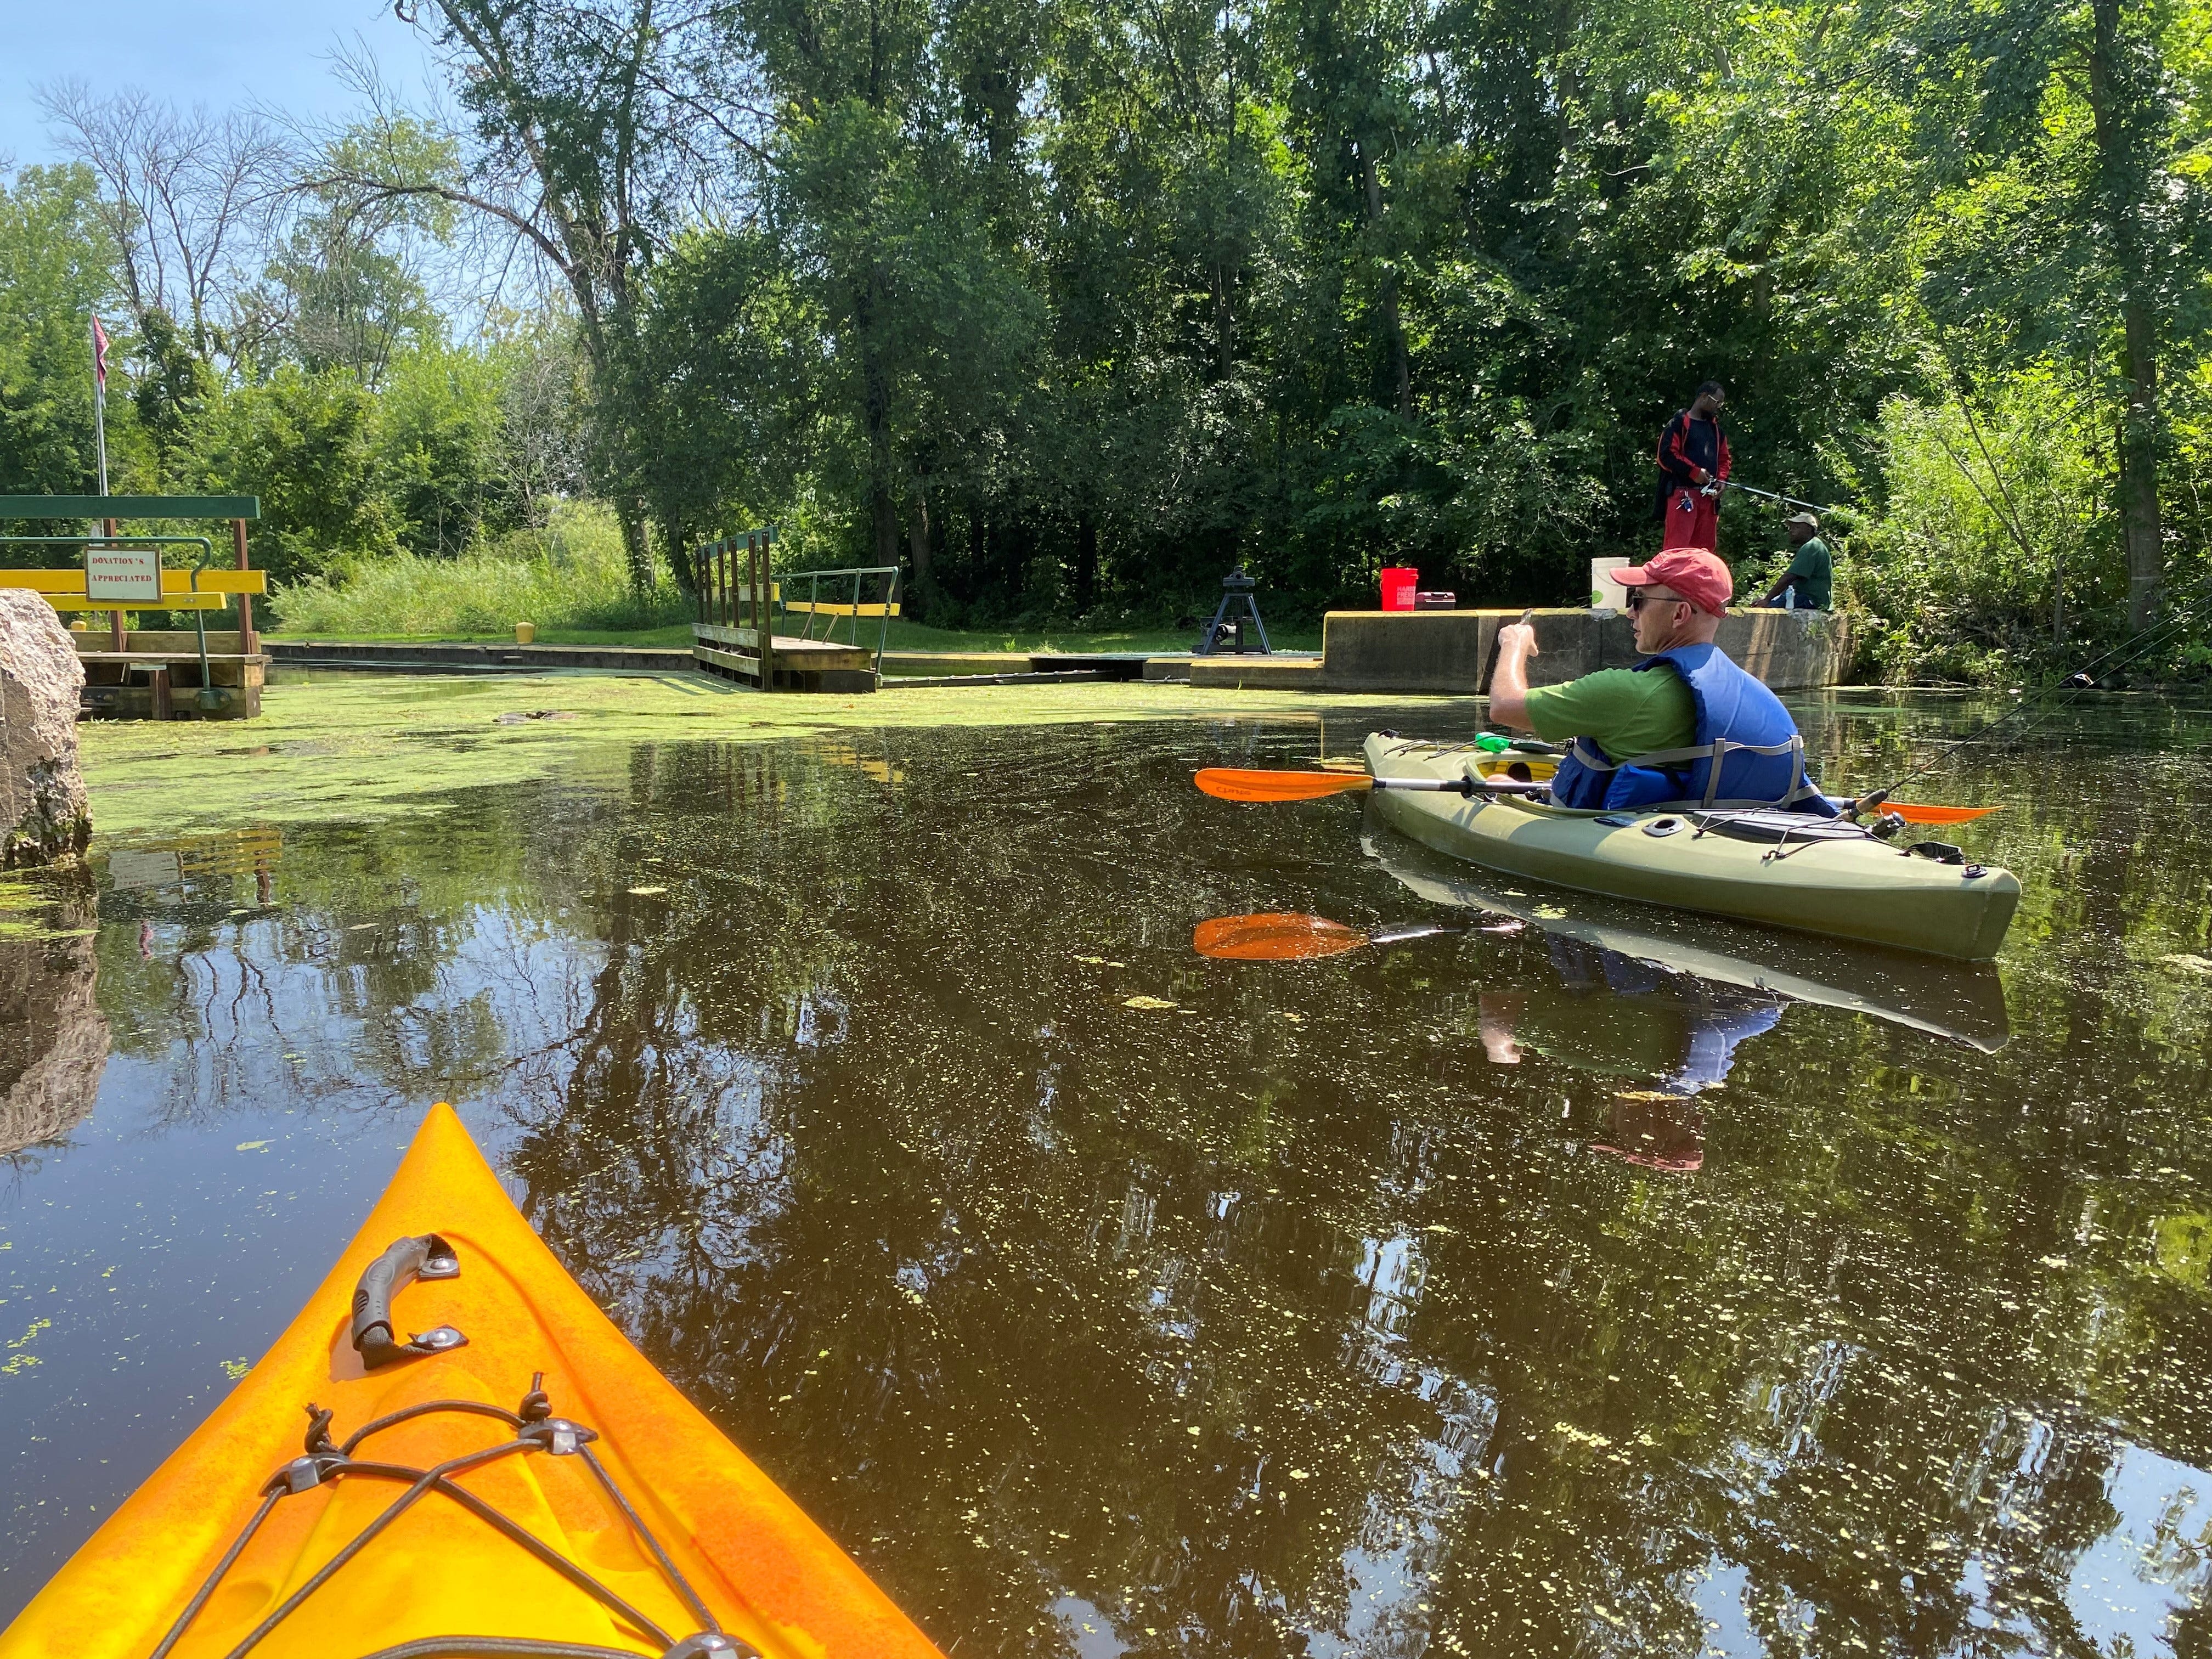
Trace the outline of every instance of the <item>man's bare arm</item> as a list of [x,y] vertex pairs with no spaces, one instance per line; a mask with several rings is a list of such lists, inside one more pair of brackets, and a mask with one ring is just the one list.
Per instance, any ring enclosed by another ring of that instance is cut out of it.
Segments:
[[1516,623],[1502,628],[1498,636],[1498,658],[1489,689],[1491,723],[1524,732],[1533,731],[1527,710],[1526,659],[1539,653],[1533,626]]

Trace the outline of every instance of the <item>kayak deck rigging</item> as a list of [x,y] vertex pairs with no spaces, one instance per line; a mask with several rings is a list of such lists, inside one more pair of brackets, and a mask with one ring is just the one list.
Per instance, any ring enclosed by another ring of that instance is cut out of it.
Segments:
[[432,1108],[379,1202],[294,1319],[193,1432],[112,1513],[0,1637],[3,1659],[943,1659],[939,1651],[848,1554],[639,1351],[534,1232],[448,1105]]
[[[310,1401],[303,1453],[270,1476],[258,1506],[149,1658],[167,1659],[281,1501],[346,1476],[404,1482],[408,1488],[234,1647],[226,1659],[241,1659],[418,1501],[434,1496],[447,1498],[577,1586],[661,1650],[662,1659],[760,1659],[757,1650],[728,1636],[591,1447],[599,1434],[586,1425],[555,1416],[540,1372],[516,1412],[465,1398],[424,1401],[374,1418],[337,1443],[330,1436],[333,1413]],[[532,1454],[580,1457],[701,1626],[699,1631],[678,1638],[580,1565],[553,1550],[453,1477],[506,1457]],[[444,1413],[483,1416],[514,1430],[513,1438],[422,1468],[358,1459],[355,1451],[370,1437],[408,1421]],[[420,1638],[362,1655],[359,1659],[461,1659],[513,1655],[515,1659],[640,1659],[635,1651],[587,1644],[459,1634],[447,1638]]]

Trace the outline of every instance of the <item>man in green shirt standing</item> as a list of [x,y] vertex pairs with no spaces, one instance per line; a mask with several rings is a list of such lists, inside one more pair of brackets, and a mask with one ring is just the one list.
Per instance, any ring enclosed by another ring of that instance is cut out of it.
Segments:
[[1784,521],[1793,551],[1790,563],[1784,575],[1765,598],[1756,602],[1759,606],[1772,607],[1784,605],[1784,593],[1790,594],[1790,609],[1826,611],[1832,608],[1832,559],[1829,550],[1819,537],[1817,518],[1810,511],[1800,512]]

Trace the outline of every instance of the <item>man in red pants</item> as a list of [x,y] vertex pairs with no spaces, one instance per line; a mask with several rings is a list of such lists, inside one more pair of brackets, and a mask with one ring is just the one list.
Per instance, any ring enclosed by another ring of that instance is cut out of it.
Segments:
[[1661,495],[1664,520],[1663,545],[1697,547],[1717,553],[1718,484],[1729,477],[1732,456],[1717,416],[1726,400],[1723,386],[1710,380],[1698,388],[1692,406],[1672,417],[1660,436],[1656,459],[1662,475]]

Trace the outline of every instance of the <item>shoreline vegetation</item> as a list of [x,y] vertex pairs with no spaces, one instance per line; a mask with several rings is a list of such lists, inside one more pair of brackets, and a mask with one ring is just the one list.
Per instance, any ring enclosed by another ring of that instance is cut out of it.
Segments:
[[[691,598],[665,580],[641,600],[631,591],[615,515],[603,502],[564,501],[554,504],[546,530],[512,532],[488,546],[438,559],[404,553],[361,566],[341,579],[316,578],[279,590],[270,602],[266,638],[365,641],[512,641],[514,622],[532,621],[540,643],[690,648]],[[1183,651],[1194,646],[1200,629],[1152,624],[1092,625],[1061,621],[1006,627],[936,628],[902,616],[890,622],[887,649],[945,653]],[[1319,628],[1278,629],[1269,627],[1280,648],[1319,649]],[[861,627],[862,643],[874,644],[876,623]],[[787,627],[797,632],[802,618],[792,617]]]

